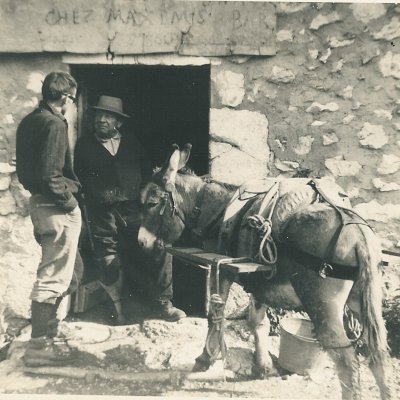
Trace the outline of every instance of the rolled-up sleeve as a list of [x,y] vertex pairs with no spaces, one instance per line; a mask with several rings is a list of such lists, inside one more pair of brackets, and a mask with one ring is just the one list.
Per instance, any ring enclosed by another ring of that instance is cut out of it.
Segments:
[[68,140],[66,124],[62,120],[58,121],[50,121],[47,128],[47,136],[44,142],[44,146],[40,162],[41,168],[42,185],[43,193],[45,193],[58,205],[66,212],[72,211],[77,205],[77,201],[68,186],[65,178],[63,174],[63,169],[65,165],[65,159],[68,146]]

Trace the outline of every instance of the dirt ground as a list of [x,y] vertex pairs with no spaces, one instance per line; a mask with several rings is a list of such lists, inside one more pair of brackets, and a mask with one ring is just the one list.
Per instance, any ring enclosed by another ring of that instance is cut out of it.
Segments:
[[[207,323],[206,318],[190,317],[175,323],[170,323],[156,319],[141,301],[130,297],[124,301],[128,322],[126,326],[112,326],[112,305],[108,302],[98,305],[87,313],[68,317],[64,329],[70,333],[71,346],[78,350],[79,356],[73,370],[83,373],[83,379],[27,373],[20,359],[30,335],[29,325],[13,342],[8,353],[8,359],[0,363],[0,398],[8,399],[17,394],[30,394],[29,398],[48,398],[42,395],[68,395],[68,400],[78,395],[137,396],[190,397],[208,397],[282,399],[341,399],[339,383],[329,358],[322,352],[318,358],[314,367],[304,376],[290,373],[281,368],[277,362],[279,354],[279,336],[269,336],[269,349],[272,363],[269,377],[264,380],[255,380],[251,374],[253,359],[253,341],[244,319],[228,320],[225,337],[229,352],[225,361],[226,380],[223,379],[224,372],[222,361],[218,361],[203,381],[188,379],[195,357],[200,354],[206,337]],[[380,399],[372,376],[364,362],[361,367],[361,383],[364,399]],[[391,361],[392,370],[391,381],[394,387],[400,388],[400,359],[393,357]],[[157,378],[160,371],[167,374],[172,371],[181,371],[180,380],[173,373],[165,382]],[[150,381],[134,381],[140,374],[147,377],[150,372]],[[125,381],[117,381],[114,376],[125,376]],[[102,371],[102,377],[96,375],[93,371]],[[210,376],[219,378],[211,380]]]

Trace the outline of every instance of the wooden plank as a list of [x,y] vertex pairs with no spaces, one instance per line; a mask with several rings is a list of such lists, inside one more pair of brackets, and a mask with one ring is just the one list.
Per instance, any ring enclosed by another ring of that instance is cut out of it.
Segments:
[[386,255],[398,257],[400,257],[400,252],[396,252],[391,250],[384,250],[386,249],[382,250],[382,253]]
[[26,367],[22,369],[24,373],[35,375],[54,376],[77,379],[83,379],[87,382],[93,382],[97,378],[103,380],[110,380],[129,383],[134,382],[152,382],[156,383],[166,382],[175,386],[182,384],[185,381],[206,381],[223,380],[226,378],[234,379],[234,372],[221,368],[213,368],[207,371],[201,372],[189,372],[185,370],[166,370],[135,372],[114,371],[95,368],[87,369],[80,367],[40,367],[32,368]]
[[167,247],[166,250],[172,254],[174,255],[178,255],[182,256],[186,254],[190,255],[191,254],[206,253],[206,251],[202,249],[197,248],[179,247]]
[[236,274],[243,273],[251,273],[263,271],[268,271],[269,273],[272,269],[272,267],[267,265],[260,264],[249,262],[244,262],[242,263],[234,263],[222,264],[220,268],[223,269],[230,271]]
[[216,260],[227,258],[227,256],[215,253],[207,252],[204,250],[196,248],[182,248],[177,247],[173,248],[167,248],[167,251],[173,255],[181,258],[188,262],[205,266],[212,263]]
[[[166,250],[173,255],[182,259],[192,264],[205,266],[213,264],[214,262],[230,258],[230,257],[216,253],[207,252],[204,250],[196,248],[189,248],[173,247]],[[247,261],[239,262],[232,258],[232,262],[222,263],[219,268],[230,271],[236,274],[239,273],[250,273],[264,271],[271,271],[273,267],[257,263]]]

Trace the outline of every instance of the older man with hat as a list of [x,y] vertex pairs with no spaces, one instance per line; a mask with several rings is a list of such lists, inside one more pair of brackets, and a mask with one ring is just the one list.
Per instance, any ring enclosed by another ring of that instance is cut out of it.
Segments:
[[167,254],[156,260],[143,253],[137,242],[137,236],[140,223],[140,209],[139,198],[141,188],[150,180],[152,171],[150,163],[143,148],[135,135],[130,132],[122,134],[120,129],[124,121],[130,117],[123,112],[123,104],[120,98],[109,96],[101,96],[96,106],[91,107],[94,111],[94,134],[83,136],[76,145],[75,158],[75,169],[82,185],[86,200],[88,215],[94,246],[95,261],[100,273],[100,281],[114,302],[120,324],[124,322],[120,300],[122,264],[136,269],[136,274],[147,276],[141,279],[150,283],[149,296],[153,303],[153,307],[158,316],[168,321],[176,321],[186,316],[185,313],[172,305],[172,258]]

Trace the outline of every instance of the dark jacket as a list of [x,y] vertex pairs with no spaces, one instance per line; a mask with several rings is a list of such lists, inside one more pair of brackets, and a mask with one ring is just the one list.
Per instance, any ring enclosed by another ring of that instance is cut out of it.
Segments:
[[81,138],[76,145],[75,156],[75,169],[83,187],[83,191],[88,202],[102,204],[113,204],[127,200],[138,200],[141,188],[150,180],[152,171],[149,160],[143,148],[134,135],[124,134],[122,136],[118,151],[114,157],[109,152],[97,139],[94,135]]
[[68,125],[63,115],[57,112],[45,103],[42,102],[36,110],[26,116],[18,126],[16,137],[16,168],[18,178],[22,185],[33,194],[41,194],[46,196],[66,212],[72,211],[78,204],[74,196],[80,189],[80,184],[77,177],[73,171],[71,153],[68,140]]

